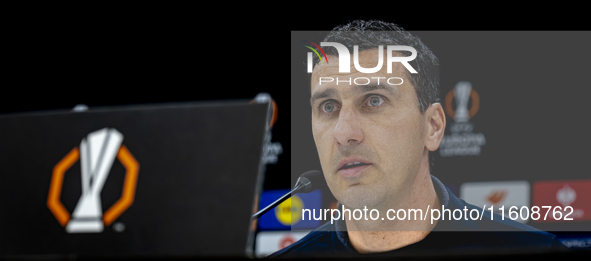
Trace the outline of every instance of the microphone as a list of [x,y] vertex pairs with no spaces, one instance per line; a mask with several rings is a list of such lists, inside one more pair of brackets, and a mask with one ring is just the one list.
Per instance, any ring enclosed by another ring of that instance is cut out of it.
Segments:
[[284,201],[291,197],[292,194],[301,193],[308,193],[313,191],[326,185],[323,175],[320,171],[316,170],[312,170],[304,173],[299,177],[293,189],[289,192],[285,194],[274,202],[269,205],[252,216],[252,221],[258,218]]
[[308,193],[322,187],[322,185],[326,185],[323,175],[320,171],[316,170],[312,170],[304,173],[300,176],[296,182],[294,189],[299,187],[299,189],[292,193]]

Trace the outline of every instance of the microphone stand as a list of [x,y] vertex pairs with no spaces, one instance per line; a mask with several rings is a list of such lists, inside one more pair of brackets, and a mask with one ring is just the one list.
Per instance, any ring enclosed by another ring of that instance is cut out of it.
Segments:
[[299,190],[303,188],[307,185],[309,184],[298,183],[291,191],[285,194],[274,202],[263,209],[259,211],[253,215],[251,220],[254,220],[258,218],[284,201],[291,197],[292,193],[294,194]]

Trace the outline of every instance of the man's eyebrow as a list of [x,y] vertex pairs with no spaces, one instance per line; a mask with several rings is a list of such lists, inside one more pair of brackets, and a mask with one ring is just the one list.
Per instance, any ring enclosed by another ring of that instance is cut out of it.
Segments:
[[[358,85],[353,88],[353,94],[360,94],[369,92],[377,90],[384,90],[391,94],[391,95],[398,96],[398,89],[396,88],[380,84],[371,84],[367,85]],[[310,100],[310,104],[313,105],[316,100],[331,97],[337,96],[338,92],[335,88],[330,88],[323,91],[317,92],[313,94]]]
[[337,96],[338,92],[337,90],[333,88],[330,88],[323,91],[317,92],[313,94],[310,100],[310,104],[313,105],[316,100],[325,98]]
[[354,87],[352,91],[356,94],[359,94],[373,91],[378,90],[384,90],[395,96],[399,95],[398,94],[398,89],[396,88],[380,84],[370,84],[368,85],[359,85]]

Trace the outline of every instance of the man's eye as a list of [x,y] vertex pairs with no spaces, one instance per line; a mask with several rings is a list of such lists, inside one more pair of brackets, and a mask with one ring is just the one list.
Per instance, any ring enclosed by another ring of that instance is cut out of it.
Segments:
[[384,101],[382,97],[378,96],[372,96],[367,99],[363,106],[363,107],[374,106],[374,107],[383,104]]
[[331,113],[337,110],[338,110],[338,106],[332,102],[326,102],[321,105],[321,108],[322,112],[327,113]]

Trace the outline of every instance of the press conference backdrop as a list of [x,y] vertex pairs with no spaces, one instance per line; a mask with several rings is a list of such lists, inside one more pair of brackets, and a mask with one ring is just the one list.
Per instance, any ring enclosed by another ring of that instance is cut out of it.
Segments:
[[[572,221],[518,219],[518,221],[543,230],[554,232],[565,245],[573,249],[589,249],[591,245],[591,176],[587,166],[588,146],[591,142],[586,130],[585,113],[590,92],[587,72],[591,69],[587,61],[591,58],[591,32],[472,32],[419,31],[411,33],[419,37],[440,60],[440,99],[446,113],[447,125],[442,143],[437,151],[430,153],[435,160],[431,172],[458,196],[474,205],[515,206],[569,206],[573,208]],[[291,31],[291,173],[293,185],[301,173],[313,169],[321,169],[311,130],[310,77],[306,70],[307,48],[303,46],[302,40],[320,43],[327,32]],[[287,242],[299,236],[285,230],[283,238],[270,233],[263,238],[275,238],[275,249],[280,248]],[[336,207],[333,195],[323,195],[323,208]],[[273,226],[259,224],[260,230],[268,230]],[[292,207],[292,211],[298,211],[299,207]]]

